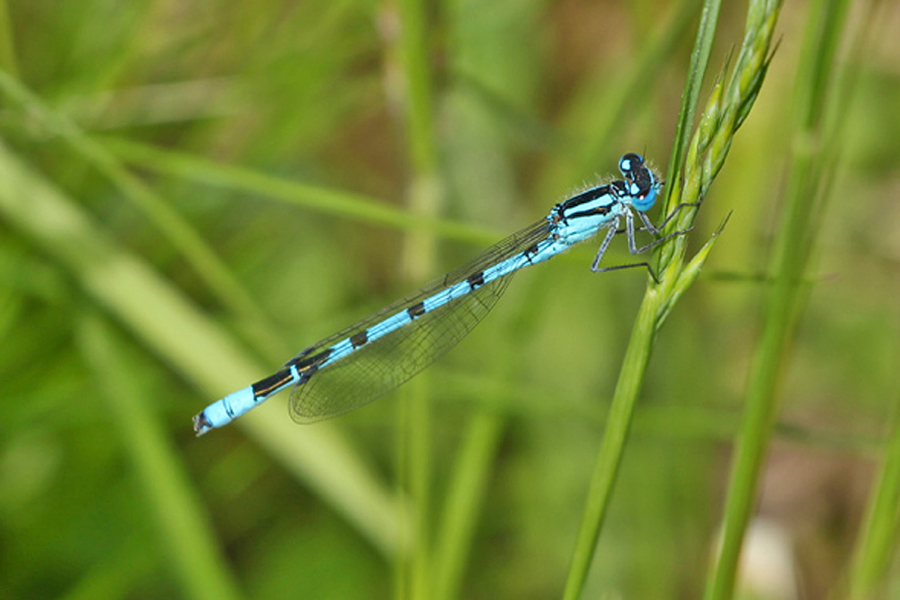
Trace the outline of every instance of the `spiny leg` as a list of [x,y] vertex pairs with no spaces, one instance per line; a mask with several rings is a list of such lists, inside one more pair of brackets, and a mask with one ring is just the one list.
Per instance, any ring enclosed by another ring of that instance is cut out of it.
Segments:
[[[621,232],[618,228],[618,216],[609,226],[603,242],[591,267],[592,272],[598,273],[640,267],[645,267],[652,278],[658,285],[659,279],[648,262],[632,263],[603,268],[599,268],[600,261],[614,235]],[[689,232],[693,227],[681,231],[677,231],[655,240],[642,247],[638,248],[634,239],[635,231],[633,215],[630,210],[625,213],[626,224],[624,231],[627,235],[629,250],[633,256],[644,252],[673,237]],[[659,235],[659,231],[652,226],[644,213],[639,211],[639,216],[647,228]]]
[[[698,206],[702,203],[700,201],[691,203],[682,203],[677,206],[667,215],[659,226],[654,226],[645,213],[638,211],[639,216],[644,226],[638,228],[634,231],[647,231],[654,235],[660,235],[662,230],[673,217],[683,208],[691,206]],[[683,234],[691,231],[692,227],[684,230],[680,230],[669,235]],[[626,232],[626,228],[616,230],[616,234],[621,234]]]
[[[632,214],[630,210],[626,213],[626,231],[628,239],[629,249],[632,255],[642,253],[676,236],[686,234],[692,230],[693,226],[686,229],[677,231],[657,239],[640,248],[637,248],[634,237],[635,232]],[[658,228],[653,225],[645,213],[641,211],[636,211],[643,224],[645,229],[657,236],[661,234],[661,231],[665,226],[678,211],[687,206],[698,205],[698,203],[684,203],[680,204],[665,218],[663,222]]]
[[[647,269],[649,273],[656,283],[660,282],[649,264],[645,262],[607,267],[603,268],[599,268],[599,264],[609,245],[614,236],[618,233],[619,218],[617,216],[614,221],[608,226],[606,235],[591,266],[592,272],[599,273],[643,266]],[[637,254],[634,247],[634,224],[630,212],[626,212],[626,226],[625,230],[628,234],[630,248],[633,254]]]
[[600,246],[590,269],[594,272],[599,272],[603,271],[597,269],[601,260],[613,238],[617,233],[619,222],[619,218],[617,215],[607,228],[607,232],[603,241]]
[[639,263],[632,263],[621,265],[617,265],[600,269],[591,269],[596,273],[601,273],[632,268],[645,267],[656,284],[659,284],[660,282],[656,274],[648,262],[641,262]]
[[[682,231],[677,231],[663,237],[655,240],[640,248],[636,247],[634,223],[631,211],[625,212],[626,218],[626,230],[629,249],[632,255],[636,255],[644,252],[669,239],[675,236],[684,234],[690,231],[692,227]],[[638,211],[638,215],[647,226],[652,226],[646,216],[643,212]]]
[[[658,235],[661,231],[676,214],[682,209],[686,207],[693,207],[698,206],[702,203],[699,201],[696,202],[688,203],[680,203],[664,218],[661,224],[657,227],[652,226],[648,221],[643,219],[645,224],[649,227],[651,232]],[[644,216],[642,212],[641,214],[642,218]]]
[[[674,237],[685,234],[693,230],[693,225],[687,229],[676,231],[655,240],[640,248],[634,248],[633,244],[634,242],[632,238],[629,239],[630,250],[632,254],[639,254],[644,252]],[[642,215],[643,217],[643,213],[638,213]]]

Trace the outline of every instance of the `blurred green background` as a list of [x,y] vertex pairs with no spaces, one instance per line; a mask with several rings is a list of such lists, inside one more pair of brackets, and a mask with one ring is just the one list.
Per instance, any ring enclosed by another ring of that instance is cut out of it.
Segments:
[[[517,276],[497,308],[470,337],[412,384],[359,412],[304,428],[289,421],[283,397],[198,440],[192,434],[190,417],[215,399],[268,374],[302,348],[399,298],[541,216],[567,195],[612,175],[622,152],[639,151],[664,173],[699,15],[699,2],[540,0],[428,3],[359,1],[12,0],[0,3],[0,128],[0,598],[558,598],[566,577],[608,405],[646,278],[637,270],[595,275],[588,270],[595,242]],[[778,386],[783,407],[763,482],[756,529],[783,559],[740,589],[763,598],[838,598],[900,394],[900,37],[900,5],[852,2],[837,45],[840,64],[852,77],[817,233],[805,308]],[[751,355],[757,341],[765,282],[791,150],[809,141],[790,137],[810,4],[787,3],[779,21],[780,44],[762,91],[689,235],[695,248],[732,212],[706,268],[660,332],[585,597],[692,598],[700,596],[716,535]],[[709,80],[741,44],[746,6],[727,2],[720,17]],[[606,264],[629,261],[623,240],[617,240]],[[884,583],[884,597],[900,593],[897,574]],[[763,591],[758,582],[778,580],[784,588]]]

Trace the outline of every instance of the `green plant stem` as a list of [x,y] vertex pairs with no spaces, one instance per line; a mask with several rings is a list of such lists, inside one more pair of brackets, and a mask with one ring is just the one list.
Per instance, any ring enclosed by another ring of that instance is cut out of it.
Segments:
[[[715,30],[721,5],[721,0],[704,3],[698,32],[692,52],[691,67],[689,71],[678,119],[672,153],[665,179],[671,186],[675,185],[682,170],[683,163],[690,139],[689,133],[693,124],[704,78],[715,37]],[[664,215],[674,206],[666,203]]]
[[453,477],[445,501],[440,530],[437,532],[433,563],[433,599],[438,600],[450,600],[459,597],[459,590],[471,548],[472,540],[478,520],[478,513],[485,494],[498,446],[505,428],[505,417],[494,413],[480,411],[471,420],[454,467]]
[[812,140],[821,140],[822,117],[834,64],[834,58],[846,4],[842,1],[812,6],[805,42],[805,61],[801,61],[796,108],[797,122],[795,129],[791,170],[787,185],[785,210],[770,271],[774,274],[773,285],[766,289],[763,330],[750,367],[744,417],[736,448],[726,502],[721,546],[705,591],[705,600],[726,600],[733,596],[743,539],[757,501],[761,471],[775,426],[779,407],[777,391],[780,377],[788,363],[790,344],[809,289],[803,280],[812,250],[823,205],[823,179],[818,168],[828,150],[823,143],[806,143]]
[[221,600],[237,599],[242,596],[224,557],[219,552],[213,531],[201,502],[192,489],[189,478],[167,436],[163,425],[150,409],[151,404],[143,395],[135,381],[126,374],[133,372],[132,368],[125,364],[121,344],[116,341],[112,329],[96,313],[82,320],[79,330],[81,345],[95,373],[110,413],[115,420],[122,435],[122,443],[129,455],[146,493],[149,513],[161,532],[173,566],[183,586],[186,598]]
[[7,0],[0,0],[0,67],[16,78],[18,75],[18,69],[13,31],[9,16],[9,9]]
[[393,206],[382,199],[348,191],[286,179],[251,168],[219,163],[196,155],[161,148],[144,143],[119,137],[103,136],[98,140],[119,159],[142,169],[185,180],[231,191],[291,203],[317,213],[331,215],[347,221],[354,221],[367,225],[378,225],[397,230],[427,232],[445,239],[481,245],[494,243],[505,231],[470,223],[458,222],[415,214],[403,208]]
[[850,573],[849,596],[850,600],[866,600],[877,597],[879,586],[888,572],[892,554],[897,545],[897,540],[900,535],[900,404],[895,404],[894,409],[894,418],[885,449],[885,453],[874,490],[870,496],[860,536],[854,552]]
[[[402,109],[411,173],[407,191],[407,204],[411,213],[422,218],[433,219],[440,213],[443,197],[439,173],[434,125],[433,95],[430,69],[426,4],[420,0],[398,0],[396,17],[399,31],[396,48],[396,62],[401,74],[399,88],[396,92],[398,103]],[[408,471],[408,482],[413,514],[413,546],[408,569],[408,597],[425,600],[431,599],[431,575],[429,537],[429,525],[431,521],[431,491],[432,471],[431,419],[429,402],[430,376],[423,375],[409,385],[404,433],[408,441],[403,445],[409,455],[402,460]],[[436,240],[432,232],[411,230],[404,238],[404,273],[408,279],[421,280],[434,271]]]
[[[565,600],[575,600],[581,595],[596,546],[599,532],[608,508],[638,395],[652,348],[655,335],[677,301],[696,279],[719,232],[688,262],[684,264],[685,236],[677,236],[657,250],[656,254],[660,283],[650,283],[641,306],[624,360],[591,484],[580,531],[564,594]],[[700,203],[724,163],[735,134],[753,105],[766,74],[770,58],[769,49],[781,4],[778,0],[758,0],[749,6],[745,39],[734,70],[727,82],[720,78],[714,88],[688,150],[683,179],[678,178],[670,190],[669,203]],[[703,49],[693,54],[691,70],[700,70],[707,64],[712,42],[702,39],[713,35],[715,28],[704,18],[695,48]],[[691,225],[697,208],[681,211],[671,226],[683,230]],[[709,19],[717,14],[716,0],[709,0],[706,14]],[[689,79],[687,95],[703,75],[699,72]]]
[[[767,304],[766,314],[769,316],[751,368],[746,410],[737,448],[729,489],[722,545],[713,578],[705,596],[708,600],[729,598],[732,594],[742,541],[757,495],[760,468],[766,452],[777,412],[777,404],[774,400],[774,393],[789,333],[793,329],[796,298],[795,288],[786,277],[779,277]],[[787,255],[777,271],[783,274],[796,266]],[[796,217],[787,221],[795,227],[799,226]]]
[[51,133],[60,137],[73,152],[95,168],[119,189],[123,196],[130,200],[180,253],[191,264],[197,275],[225,306],[245,323],[248,331],[257,332],[254,340],[264,352],[268,345],[278,345],[277,331],[253,299],[190,223],[138,178],[130,172],[109,152],[102,145],[88,136],[66,117],[50,109],[33,93],[6,72],[0,71],[0,91],[15,103],[24,107]]
[[590,485],[583,518],[563,597],[566,600],[576,600],[580,596],[593,558],[597,540],[609,503],[623,453],[635,406],[649,359],[658,314],[662,305],[662,296],[654,289],[649,289],[645,296],[639,311],[626,353],[610,409],[604,436]]
[[[240,345],[141,259],[113,242],[81,208],[0,144],[0,212],[5,222],[33,240],[37,247],[60,263],[93,301],[131,331],[145,346],[206,396],[217,397],[267,373]],[[262,408],[242,418],[237,425],[245,429],[296,478],[307,483],[350,520],[386,556],[405,553],[406,540],[399,535],[406,516],[361,462],[358,455],[334,428],[325,425],[300,431],[282,415]],[[191,427],[186,417],[183,427]]]

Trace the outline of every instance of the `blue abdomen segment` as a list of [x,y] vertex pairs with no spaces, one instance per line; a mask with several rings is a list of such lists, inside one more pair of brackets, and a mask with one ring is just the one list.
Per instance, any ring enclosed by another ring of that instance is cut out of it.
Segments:
[[214,428],[221,427],[255,407],[257,403],[253,391],[252,385],[230,394],[210,405],[193,419],[195,432],[199,436]]
[[295,384],[304,382],[316,368],[318,363],[314,361],[306,361],[307,368],[303,370],[298,369],[298,365],[289,363],[288,368],[282,370],[247,387],[230,394],[210,405],[193,419],[195,433],[199,436],[214,428],[222,427],[247,412],[273,395]]

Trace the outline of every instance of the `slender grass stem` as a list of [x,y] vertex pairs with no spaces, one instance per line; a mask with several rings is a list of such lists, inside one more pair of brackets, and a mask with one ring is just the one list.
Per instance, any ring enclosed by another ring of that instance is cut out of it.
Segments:
[[[680,235],[658,251],[661,283],[648,285],[624,359],[589,491],[583,518],[563,598],[573,600],[581,596],[618,473],[635,406],[652,349],[655,335],[676,302],[697,277],[715,240],[715,236],[685,265],[683,261],[685,242]],[[683,177],[674,179],[684,184],[670,187],[669,205],[674,206],[681,202],[694,203],[701,201],[725,160],[735,133],[744,120],[759,92],[769,63],[771,42],[781,2],[752,2],[748,14],[745,38],[734,70],[727,80],[721,79],[715,87],[688,150]],[[707,6],[695,48],[691,71],[698,73],[688,81],[690,97],[708,61],[714,27],[709,21],[717,12],[717,2],[710,1]],[[673,230],[690,227],[696,208],[683,210],[672,225]],[[678,155],[684,144],[677,139],[673,157]],[[691,110],[686,104],[682,106],[682,113]]]
[[85,318],[79,329],[80,341],[89,362],[95,368],[101,392],[122,434],[122,442],[146,491],[149,513],[158,524],[173,566],[182,584],[186,598],[221,600],[237,599],[243,597],[219,547],[217,541],[202,504],[193,490],[186,472],[159,418],[149,409],[150,405],[134,379],[125,375],[131,371],[123,355],[123,350],[108,325],[97,314]]
[[[427,23],[425,5],[421,0],[399,0],[395,12],[389,7],[387,17],[396,23],[399,30],[393,51],[396,55],[396,69],[400,74],[394,94],[402,113],[411,172],[407,192],[407,203],[411,213],[424,218],[434,218],[441,212],[443,197],[437,158],[437,145],[434,129],[434,97],[430,73]],[[408,470],[408,483],[413,509],[413,542],[408,574],[409,584],[402,587],[412,599],[426,600],[432,597],[430,532],[431,514],[432,457],[431,422],[429,399],[430,377],[426,375],[411,383],[406,393],[408,406],[404,411],[406,427],[402,429],[407,440],[403,445],[408,454],[401,462]],[[422,280],[434,270],[437,241],[431,231],[412,231],[404,238],[404,269],[407,279]]]
[[64,115],[54,112],[33,93],[7,73],[0,71],[0,91],[15,103],[24,107],[52,134],[58,136],[67,143],[74,153],[96,168],[101,173],[155,225],[169,242],[181,252],[187,262],[192,265],[196,274],[237,317],[248,324],[248,329],[258,333],[258,341],[263,352],[270,345],[278,345],[276,330],[254,300],[193,226],[178,212],[155,193],[135,175],[127,170],[118,160],[99,143],[92,139]]
[[831,2],[811,7],[800,68],[795,106],[796,121],[783,219],[771,268],[774,275],[773,285],[768,288],[762,335],[756,349],[749,373],[745,415],[735,454],[726,504],[721,548],[707,586],[705,597],[709,600],[723,600],[732,597],[743,539],[757,499],[760,475],[775,425],[779,408],[778,384],[790,357],[789,350],[799,317],[806,303],[809,286],[802,284],[819,229],[829,186],[824,168],[833,168],[837,149],[835,131],[826,117],[847,100],[847,79],[835,86],[837,68],[836,53],[845,24],[848,2]]
[[[0,144],[0,211],[5,221],[34,240],[36,246],[63,265],[91,300],[130,330],[133,336],[205,396],[219,396],[247,382],[258,379],[267,372],[241,345],[144,261],[113,241],[85,211]],[[281,414],[261,412],[243,419],[239,426],[244,428],[295,477],[326,498],[387,556],[406,553],[406,540],[400,537],[406,516],[339,433],[327,426],[306,429],[302,434]],[[189,429],[188,419],[183,420],[183,429]]]
[[17,77],[18,69],[18,64],[13,33],[13,28],[10,23],[8,2],[5,0],[0,0],[0,68]]
[[597,458],[580,529],[563,598],[567,600],[574,600],[580,597],[593,557],[602,524],[606,514],[631,424],[635,406],[651,351],[656,321],[662,298],[656,290],[649,290],[641,305],[631,337],[610,408],[602,444]]
[[885,444],[884,455],[873,492],[869,498],[864,521],[851,565],[849,580],[849,600],[866,600],[876,597],[880,587],[889,573],[890,561],[900,535],[900,404],[894,406],[894,415],[892,427]]

